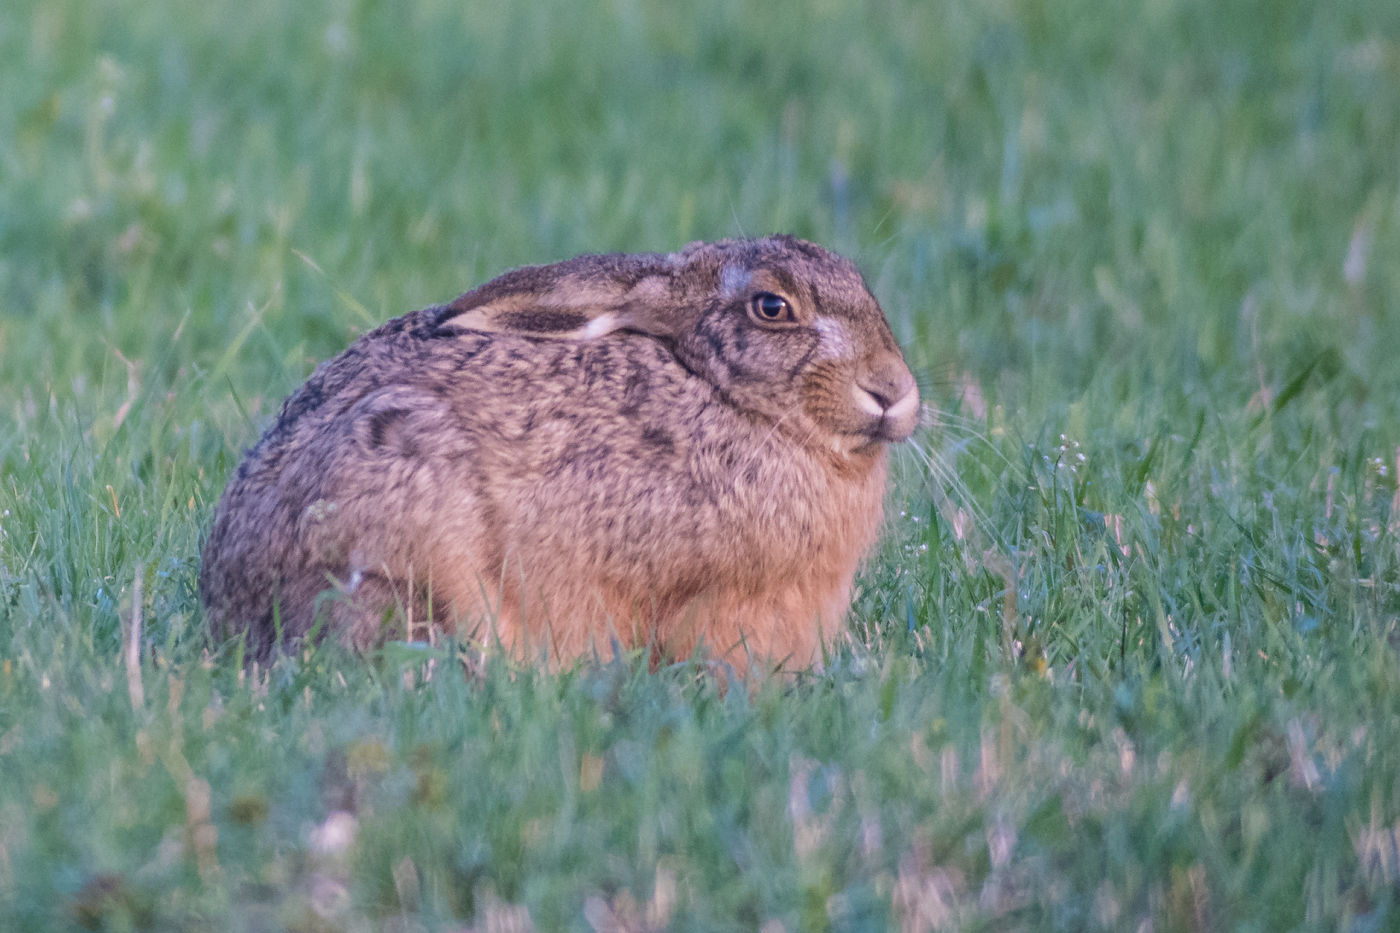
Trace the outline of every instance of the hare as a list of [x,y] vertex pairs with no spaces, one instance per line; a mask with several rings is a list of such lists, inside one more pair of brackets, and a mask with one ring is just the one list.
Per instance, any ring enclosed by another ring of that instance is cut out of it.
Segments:
[[216,635],[245,634],[257,652],[325,629],[358,648],[433,630],[498,641],[519,658],[560,665],[615,645],[650,648],[654,662],[704,651],[739,670],[811,667],[848,610],[855,571],[881,525],[888,445],[908,438],[919,420],[919,392],[880,308],[851,261],[788,235],[692,244],[673,254],[595,255],[508,272],[451,302],[390,320],[320,367],[283,405],[279,417],[239,466],[217,508],[203,555],[200,592]]

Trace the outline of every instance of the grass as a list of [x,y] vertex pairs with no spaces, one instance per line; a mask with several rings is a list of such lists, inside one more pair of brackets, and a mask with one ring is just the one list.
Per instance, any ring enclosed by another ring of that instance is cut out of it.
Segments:
[[[1388,0],[913,3],[542,3],[506,8],[255,0],[241,5],[17,0],[0,9],[0,720],[0,927],[8,929],[425,929],[1386,930],[1400,926],[1400,377],[1400,303],[1400,7]],[[689,664],[651,674],[639,658],[614,659],[551,675],[497,661],[465,678],[453,650],[395,645],[364,659],[321,646],[253,668],[206,635],[195,591],[200,539],[228,471],[309,368],[379,320],[448,298],[508,267],[591,251],[670,249],[688,240],[780,229],[844,250],[864,267],[942,421],[897,458],[887,537],[864,575],[851,626],[820,675],[722,695]],[[132,678],[121,633],[137,614],[145,623]]]

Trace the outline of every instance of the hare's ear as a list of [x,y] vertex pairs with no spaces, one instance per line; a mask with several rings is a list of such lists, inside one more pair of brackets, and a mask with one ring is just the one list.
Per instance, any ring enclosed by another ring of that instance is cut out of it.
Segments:
[[545,272],[545,268],[518,271],[484,286],[455,300],[438,323],[443,329],[509,333],[540,338],[590,340],[622,329],[660,336],[674,335],[680,325],[665,312],[670,302],[666,276],[648,275],[629,284],[617,280],[584,275],[562,275],[544,283],[542,275],[519,276],[523,281],[507,281],[518,273]]

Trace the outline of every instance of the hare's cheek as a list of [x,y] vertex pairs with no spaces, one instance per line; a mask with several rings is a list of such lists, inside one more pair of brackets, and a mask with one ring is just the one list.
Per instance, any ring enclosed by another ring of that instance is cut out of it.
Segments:
[[843,434],[858,430],[868,418],[856,408],[851,388],[854,384],[853,375],[844,367],[828,364],[812,371],[804,381],[802,393],[802,408],[807,417],[822,428],[832,433]]

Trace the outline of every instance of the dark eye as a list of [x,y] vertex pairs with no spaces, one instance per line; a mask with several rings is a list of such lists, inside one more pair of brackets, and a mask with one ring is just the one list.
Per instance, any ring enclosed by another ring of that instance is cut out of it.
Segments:
[[750,314],[756,320],[770,323],[795,321],[795,316],[789,302],[784,298],[776,294],[761,292],[754,295],[750,301]]

